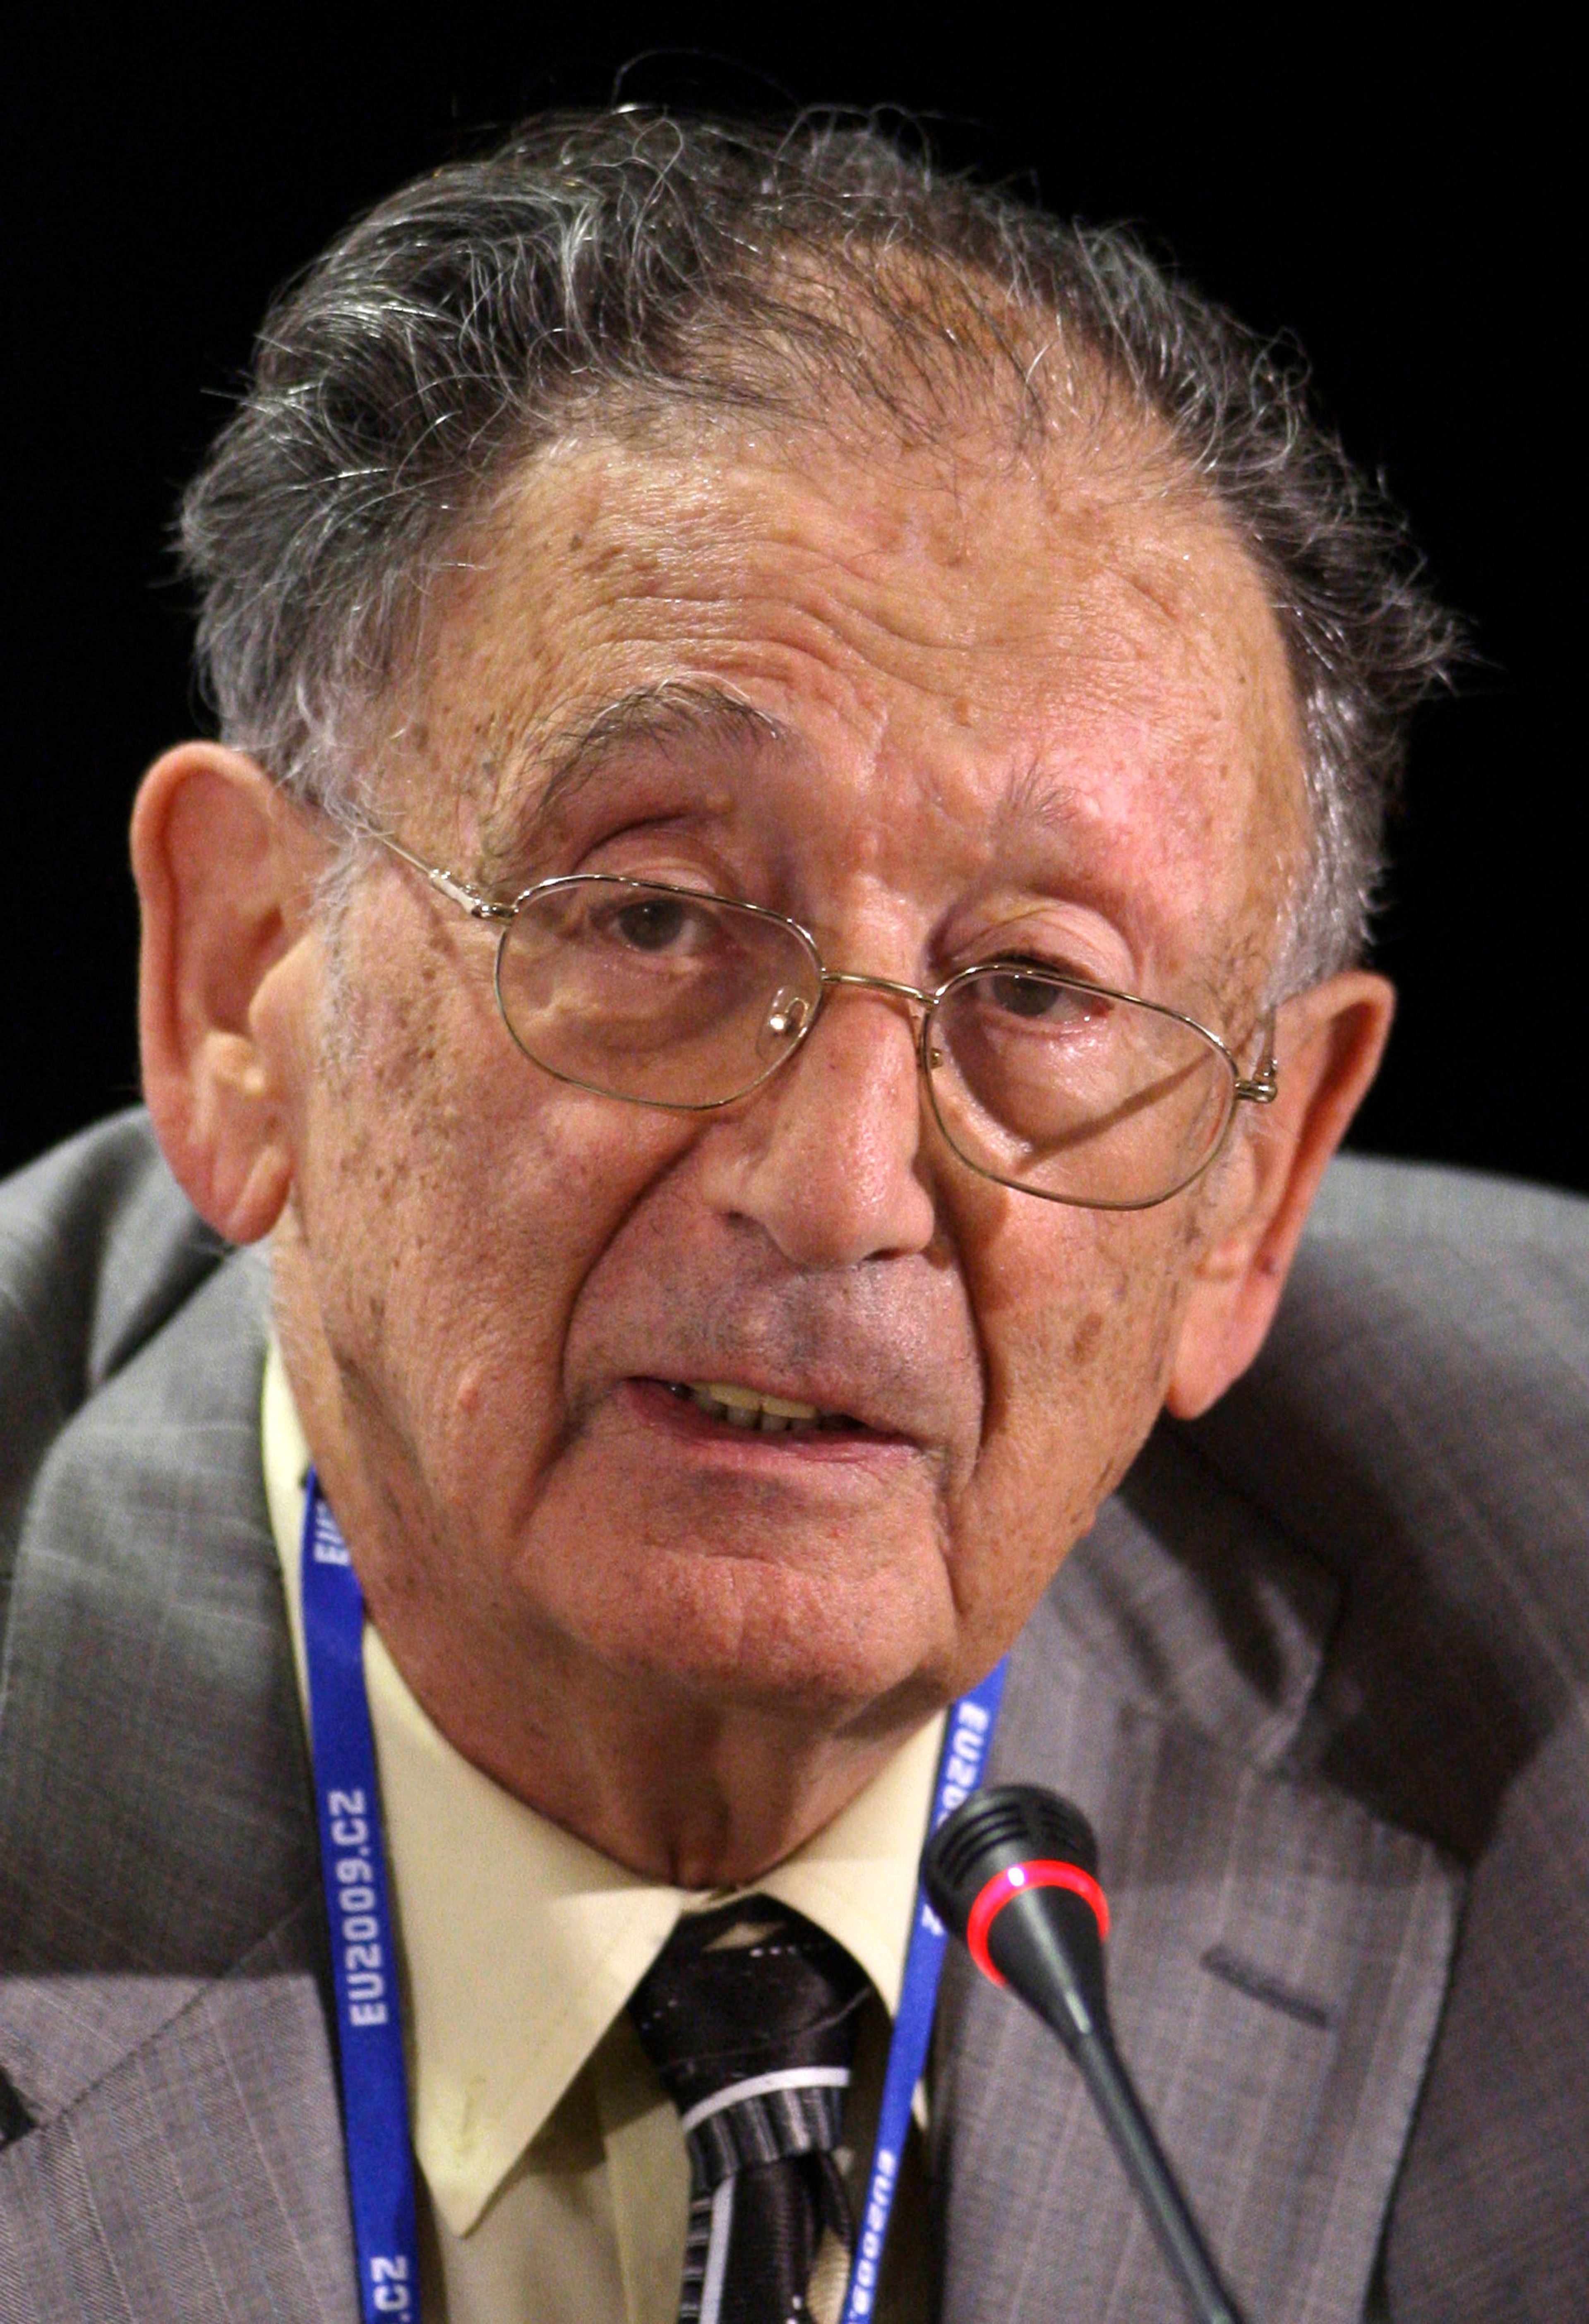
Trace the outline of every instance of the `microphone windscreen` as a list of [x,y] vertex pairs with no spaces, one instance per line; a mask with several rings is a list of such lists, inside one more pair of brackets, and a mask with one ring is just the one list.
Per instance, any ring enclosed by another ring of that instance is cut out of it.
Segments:
[[1073,1803],[1038,1785],[1005,1784],[975,1792],[948,1816],[928,1840],[922,1859],[922,1882],[933,1911],[964,1941],[973,1907],[991,1879],[1012,1868],[1034,1861],[1067,1863],[1095,1881],[1098,1865],[1097,1843],[1087,1819]]

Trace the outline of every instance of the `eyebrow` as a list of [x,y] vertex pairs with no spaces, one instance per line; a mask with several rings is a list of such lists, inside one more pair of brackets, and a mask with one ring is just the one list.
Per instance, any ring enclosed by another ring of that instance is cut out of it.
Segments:
[[544,779],[520,826],[521,843],[532,846],[555,823],[559,813],[621,753],[637,744],[662,752],[687,742],[740,746],[784,740],[784,730],[774,718],[727,687],[707,681],[668,680],[632,688],[576,722],[556,730],[535,746],[532,757]]
[[[531,798],[513,801],[489,818],[496,829],[487,845],[488,858],[533,858],[555,829],[559,815],[624,751],[636,745],[663,752],[687,742],[739,748],[788,742],[790,733],[777,719],[731,688],[712,680],[660,680],[628,689],[577,719],[553,730],[524,749],[543,780]],[[1064,832],[1086,820],[1087,795],[1035,761],[1016,777],[995,810],[996,820]]]
[[1087,791],[1058,772],[1034,761],[1012,780],[994,813],[1006,826],[1024,823],[1043,829],[1065,834],[1087,822],[1090,800]]

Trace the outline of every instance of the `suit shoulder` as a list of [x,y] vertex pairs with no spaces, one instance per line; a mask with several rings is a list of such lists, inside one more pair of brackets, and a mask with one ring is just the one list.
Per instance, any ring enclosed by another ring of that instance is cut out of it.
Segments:
[[1474,1860],[1505,1786],[1562,1723],[1575,1724],[1589,1675],[1589,1206],[1573,1197],[1462,1174],[1375,1167],[1351,1192],[1351,1219],[1337,1212],[1306,1240],[1269,1342],[1249,1375],[1183,1437],[1195,1454],[1335,1578],[1343,1595],[1315,1721],[1317,1744],[1344,1780],[1367,1784],[1381,1811]]
[[1307,1247],[1418,1239],[1467,1247],[1475,1243],[1494,1247],[1532,1243],[1554,1247],[1589,1262],[1589,1198],[1542,1185],[1458,1167],[1349,1153],[1339,1156],[1327,1173],[1307,1224]]
[[1440,1440],[1446,1459],[1464,1442],[1490,1465],[1514,1471],[1529,1428],[1544,1421],[1581,1455],[1589,1422],[1589,1202],[1564,1192],[1468,1172],[1358,1159],[1331,1170],[1316,1219],[1311,1222],[1268,1346],[1235,1400],[1303,1397],[1316,1408],[1322,1390],[1356,1421],[1395,1406],[1410,1455],[1419,1441]]
[[0,1185],[0,1378],[19,1360],[36,1360],[46,1346],[73,1347],[86,1391],[114,1371],[226,1255],[226,1246],[198,1217],[169,1172],[143,1108],[128,1111],[75,1137]]
[[220,1263],[226,1248],[199,1220],[169,1174],[143,1110],[136,1108],[83,1132],[0,1185],[0,1591],[4,1588],[15,1527],[30,1483],[51,1442],[81,1405],[137,1351]]

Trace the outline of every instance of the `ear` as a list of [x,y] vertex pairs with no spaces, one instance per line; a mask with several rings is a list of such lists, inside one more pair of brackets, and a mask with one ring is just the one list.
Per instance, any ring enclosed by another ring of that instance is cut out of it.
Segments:
[[1178,1335],[1166,1402],[1174,1416],[1191,1419],[1209,1407],[1255,1359],[1270,1327],[1317,1186],[1376,1071],[1390,1031],[1395,1000],[1388,982],[1364,971],[1335,975],[1282,1006],[1277,1024],[1278,1093],[1271,1106],[1250,1127],[1224,1163],[1211,1193],[1215,1217]]
[[252,1242],[270,1231],[285,1204],[292,1175],[291,1130],[297,1058],[309,1051],[307,1038],[294,1042],[294,1027],[308,1028],[312,995],[293,971],[308,929],[315,849],[305,819],[251,760],[220,746],[195,742],[172,750],[152,765],[139,791],[132,824],[132,853],[142,911],[139,1019],[144,1093],[160,1141],[175,1176],[201,1215],[231,1242]]

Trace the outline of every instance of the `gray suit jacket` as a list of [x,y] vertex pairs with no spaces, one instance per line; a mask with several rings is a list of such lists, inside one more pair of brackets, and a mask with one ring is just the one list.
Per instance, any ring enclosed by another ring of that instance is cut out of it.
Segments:
[[[1589,2313],[1589,1205],[1446,1174],[1357,1163],[1337,1166],[1270,1347],[1252,1377],[1197,1427],[1162,1426],[1030,1622],[1015,1655],[994,1769],[1066,1789],[1096,1823],[1115,1917],[1110,1969],[1121,2041],[1252,2324],[1331,2324],[1382,2313],[1403,2324],[1579,2324]],[[258,1457],[263,1275],[207,1238],[168,1179],[138,1115],[75,1140],[0,1192],[0,2291],[3,2324],[351,2323],[356,2318],[307,1767]],[[1033,2019],[955,1962],[947,1975],[935,2070],[934,2190],[946,2320],[1174,2319],[1177,2302],[1067,2064]]]

